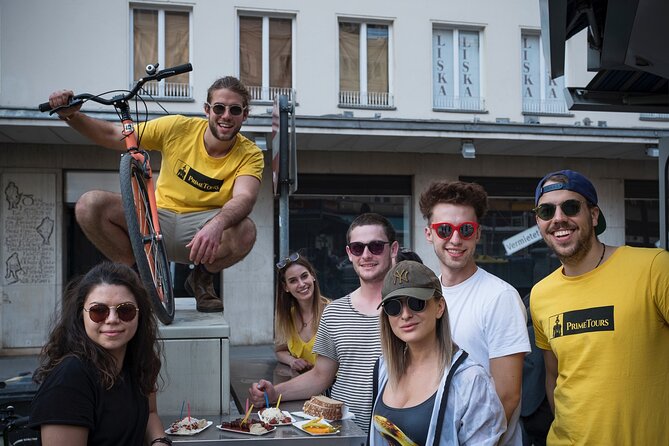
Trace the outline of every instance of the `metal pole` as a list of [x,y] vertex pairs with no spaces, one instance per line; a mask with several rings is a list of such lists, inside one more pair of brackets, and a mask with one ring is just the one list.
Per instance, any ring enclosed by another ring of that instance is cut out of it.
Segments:
[[290,162],[288,124],[288,113],[292,111],[288,103],[288,99],[286,95],[280,95],[279,100],[280,122],[279,121],[280,143],[280,149],[279,188],[280,192],[279,201],[279,254],[280,258],[286,258],[289,254],[289,201],[290,185],[289,170]]
[[659,212],[660,221],[659,236],[660,246],[666,250],[669,249],[669,138],[660,138],[659,143],[658,165],[659,167]]

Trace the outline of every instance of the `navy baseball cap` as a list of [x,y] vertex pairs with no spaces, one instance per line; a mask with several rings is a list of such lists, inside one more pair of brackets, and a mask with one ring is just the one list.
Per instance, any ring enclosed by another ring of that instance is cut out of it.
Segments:
[[[602,212],[598,205],[598,200],[597,193],[592,183],[584,175],[572,170],[562,170],[550,173],[543,177],[538,184],[535,191],[535,206],[537,206],[540,198],[544,193],[557,190],[569,190],[580,194],[592,205],[597,206],[600,210],[597,225],[595,229],[596,236],[602,233],[606,230],[606,222]],[[550,178],[557,175],[561,175],[567,178],[567,183],[556,183],[545,186],[542,185]]]

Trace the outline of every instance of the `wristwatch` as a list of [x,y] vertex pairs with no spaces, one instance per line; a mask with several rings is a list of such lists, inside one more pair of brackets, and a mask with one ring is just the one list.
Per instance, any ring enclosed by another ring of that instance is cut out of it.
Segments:
[[171,439],[167,437],[158,437],[160,438],[155,438],[150,444],[150,445],[163,444],[170,446],[172,446],[173,443]]

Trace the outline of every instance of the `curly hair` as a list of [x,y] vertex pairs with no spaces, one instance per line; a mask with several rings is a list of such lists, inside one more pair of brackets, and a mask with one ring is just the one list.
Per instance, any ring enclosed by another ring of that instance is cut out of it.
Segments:
[[347,230],[346,239],[347,245],[350,241],[350,237],[352,230],[359,226],[378,225],[383,227],[386,236],[391,244],[396,241],[396,232],[390,221],[385,217],[376,213],[363,213],[354,219]]
[[90,339],[86,332],[83,319],[83,308],[85,300],[96,287],[102,285],[116,285],[125,287],[134,295],[139,309],[137,331],[127,345],[124,366],[136,381],[142,394],[146,396],[159,389],[157,383],[161,365],[161,349],[156,341],[157,333],[157,326],[148,295],[137,274],[129,267],[120,263],[102,262],[94,267],[81,278],[73,280],[66,286],[61,313],[40,355],[40,364],[34,375],[34,380],[40,384],[66,357],[73,356],[91,364],[98,370],[102,386],[107,389],[111,388],[118,377],[117,366],[114,358],[110,352]]
[[289,262],[282,268],[278,269],[277,276],[277,284],[275,318],[275,336],[277,344],[285,344],[290,337],[294,325],[293,314],[300,314],[300,309],[291,293],[285,290],[286,280],[286,272],[290,266],[297,264],[305,267],[314,279],[314,287],[312,303],[312,308],[314,316],[313,323],[317,327],[320,321],[324,308],[331,300],[321,295],[320,287],[316,278],[316,273],[314,267],[308,259],[301,255],[296,260]]
[[470,206],[474,209],[478,221],[480,221],[487,211],[488,205],[488,197],[486,192],[482,186],[476,183],[457,181],[450,182],[443,180],[431,183],[425,191],[421,194],[419,202],[420,209],[423,216],[428,222],[431,220],[433,210],[436,205],[441,203]]
[[216,80],[207,90],[207,103],[211,102],[213,93],[214,91],[222,89],[227,89],[240,95],[242,99],[242,106],[248,108],[250,100],[250,94],[246,86],[238,79],[232,76],[226,76]]

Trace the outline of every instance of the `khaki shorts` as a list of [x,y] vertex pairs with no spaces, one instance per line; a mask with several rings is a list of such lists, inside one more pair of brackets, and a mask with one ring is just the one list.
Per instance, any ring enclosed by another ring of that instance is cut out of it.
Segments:
[[163,238],[169,260],[174,262],[188,264],[192,263],[189,259],[190,249],[185,246],[192,240],[195,235],[208,221],[219,213],[220,209],[189,213],[177,213],[163,209],[158,209],[160,227],[164,237]]

